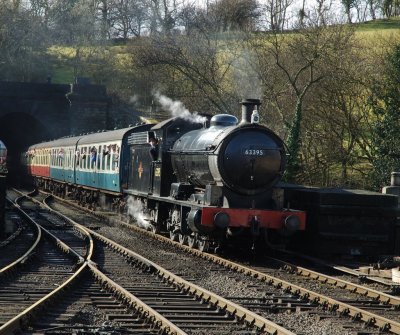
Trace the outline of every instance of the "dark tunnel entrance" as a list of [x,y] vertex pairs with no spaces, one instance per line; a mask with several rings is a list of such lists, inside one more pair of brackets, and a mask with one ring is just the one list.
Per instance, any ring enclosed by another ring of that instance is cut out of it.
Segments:
[[0,117],[0,138],[6,146],[8,151],[7,166],[9,171],[8,178],[8,184],[19,184],[22,171],[20,163],[20,155],[29,145],[50,139],[50,133],[40,121],[34,117],[30,115],[22,113],[10,113]]

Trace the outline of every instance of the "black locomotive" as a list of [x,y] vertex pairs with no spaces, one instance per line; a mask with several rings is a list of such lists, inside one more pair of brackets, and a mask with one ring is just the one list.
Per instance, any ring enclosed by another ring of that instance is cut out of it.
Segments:
[[[282,191],[274,187],[283,175],[286,156],[283,141],[269,129],[258,123],[258,112],[259,100],[249,99],[242,102],[242,119],[240,124],[235,116],[225,114],[208,117],[203,124],[194,123],[181,118],[173,118],[155,125],[143,132],[135,132],[130,135],[127,142],[130,149],[128,180],[124,192],[133,196],[142,203],[147,222],[151,223],[155,230],[168,231],[172,239],[203,249],[208,248],[211,242],[215,245],[234,237],[246,238],[250,241],[261,241],[266,244],[270,232],[275,231],[274,236],[286,236],[305,228],[305,212],[283,208]],[[153,137],[158,144],[158,156],[156,160],[149,152],[149,142]]]

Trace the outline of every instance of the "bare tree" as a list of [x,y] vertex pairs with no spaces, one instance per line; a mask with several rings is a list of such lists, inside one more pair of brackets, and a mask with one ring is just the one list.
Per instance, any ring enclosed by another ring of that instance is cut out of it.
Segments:
[[347,17],[347,21],[350,25],[352,22],[352,20],[351,9],[355,7],[356,3],[356,0],[341,0],[345,12]]
[[140,36],[145,23],[148,18],[148,9],[145,5],[144,0],[113,0],[110,6],[109,19],[109,23],[112,36],[117,37],[121,37],[125,39],[132,36]]
[[368,5],[369,9],[370,17],[371,15],[372,20],[376,20],[376,15],[377,1],[375,0],[367,0]]
[[[162,82],[161,74],[170,76],[168,80],[172,86],[175,85],[176,78],[185,85],[192,91],[191,95],[199,95],[203,101],[206,100],[213,109],[222,112],[233,112],[231,101],[237,102],[239,98],[233,95],[229,84],[232,73],[231,71],[236,58],[226,43],[202,34],[194,36],[192,32],[191,36],[167,37],[159,36],[159,37],[141,41],[141,45],[134,44],[131,49],[134,61],[142,67],[155,68],[159,70],[163,68],[165,72],[159,72],[159,82]],[[165,69],[171,71],[167,74]],[[181,91],[178,95],[182,95]]]
[[325,26],[327,22],[326,21],[326,17],[330,10],[332,6],[332,0],[317,0],[317,9],[316,7],[317,14],[318,20],[317,18],[318,26]]
[[[300,158],[302,121],[307,97],[325,80],[339,73],[340,65],[340,56],[337,51],[345,48],[351,43],[352,31],[342,26],[328,28],[322,27],[305,29],[294,35],[272,34],[265,40],[251,40],[253,49],[258,56],[260,67],[260,76],[265,86],[264,100],[280,115],[281,121],[288,126],[287,137],[288,146],[291,153],[286,176],[288,180],[293,180],[299,170]],[[288,115],[287,110],[293,111]]]
[[216,29],[223,32],[228,31],[237,31],[235,30],[251,31],[255,29],[258,20],[261,14],[259,5],[257,0],[219,0],[208,6],[208,15],[211,19]]
[[49,67],[47,63],[48,58],[44,51],[46,45],[47,39],[39,18],[32,18],[29,8],[24,8],[19,2],[17,7],[16,2],[4,2],[0,4],[0,78],[3,80],[26,81],[44,81]]
[[[302,170],[302,181],[325,186],[366,186],[365,180],[368,170],[371,143],[369,138],[371,131],[369,120],[371,114],[368,105],[369,90],[363,78],[365,74],[365,61],[351,48],[342,52],[342,59],[346,64],[346,71],[322,82],[313,95],[314,104],[309,104],[308,113],[305,112],[302,141],[303,145],[302,156],[303,164],[307,164],[306,168]],[[318,171],[325,171],[319,174]]]
[[192,30],[196,28],[198,25],[198,18],[201,13],[196,6],[193,0],[192,2],[184,4],[183,5],[178,14],[178,24],[184,27],[185,31],[186,34],[190,34]]
[[176,26],[176,22],[178,17],[179,11],[180,6],[182,5],[182,1],[174,0],[147,0],[150,12],[150,30],[151,34],[156,34],[157,32],[161,32],[164,34],[171,34]]
[[264,17],[266,24],[266,29],[274,31],[281,31],[285,30],[287,24],[288,16],[288,11],[289,7],[293,4],[293,0],[266,0],[266,3],[263,5],[261,5],[262,10],[264,13]]

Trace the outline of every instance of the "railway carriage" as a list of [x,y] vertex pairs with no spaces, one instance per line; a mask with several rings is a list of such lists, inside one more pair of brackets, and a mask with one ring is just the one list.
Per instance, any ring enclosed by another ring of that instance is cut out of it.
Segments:
[[126,188],[127,182],[128,163],[129,149],[126,143],[128,136],[134,132],[147,127],[145,124],[139,126],[92,134],[81,137],[77,143],[75,151],[75,183],[73,191],[73,197],[84,203],[88,203],[93,207],[99,206],[110,208],[110,205],[121,207],[124,202],[123,197],[123,188]]
[[79,140],[79,137],[69,137],[56,140],[49,143],[50,159],[50,178],[53,180],[58,181],[64,184],[71,184],[75,183],[74,155],[77,141]]
[[50,178],[50,147],[49,143],[40,143],[42,144],[37,144],[30,147],[27,152],[23,156],[23,160],[27,166],[27,171],[29,175],[35,176],[41,178]]
[[124,167],[124,156],[127,152],[121,152],[121,148],[125,148],[122,144],[126,135],[133,131],[132,127],[108,132],[87,135],[80,138],[75,149],[76,165],[76,184],[88,188],[100,189],[106,192],[121,193],[121,184],[120,179],[123,175],[122,170]]

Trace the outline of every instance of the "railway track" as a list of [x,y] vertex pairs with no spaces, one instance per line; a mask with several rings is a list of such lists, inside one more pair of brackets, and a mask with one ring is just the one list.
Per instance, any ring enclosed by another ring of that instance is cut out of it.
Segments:
[[[121,322],[128,319],[133,323],[131,315],[125,311],[134,309],[140,311],[147,317],[140,323],[151,323],[159,328],[165,333],[174,333],[178,334],[206,332],[208,334],[239,334],[252,332],[259,333],[282,334],[292,334],[294,333],[232,302],[191,283],[154,263],[106,238],[100,234],[76,224],[64,216],[57,215],[53,217],[54,213],[40,210],[33,215],[28,215],[40,221],[42,225],[51,228],[53,234],[58,235],[60,240],[71,241],[71,235],[77,235],[70,226],[89,233],[94,242],[95,248],[90,260],[86,255],[85,266],[97,283],[110,292],[122,302],[124,306],[124,311],[120,310],[112,315],[107,311],[105,319],[117,320],[119,328]],[[29,326],[34,330],[39,330],[57,328],[71,330],[72,325],[66,326],[56,322],[36,321]],[[81,263],[84,254],[92,254],[80,245],[73,253],[79,256]],[[56,315],[56,320],[63,320],[67,318],[65,314]],[[129,326],[125,326],[125,330],[133,331]]]
[[29,249],[34,243],[37,237],[37,229],[36,231],[32,225],[26,224],[18,214],[17,212],[13,211],[9,215],[15,228],[14,233],[0,243],[0,251],[1,255],[0,262],[0,279],[3,273],[7,272],[7,267],[19,259],[19,258],[24,256]]
[[[338,287],[349,287],[349,291],[358,295],[353,298],[344,298],[340,296],[336,299],[281,279],[265,273],[265,269],[259,269],[241,265],[237,263],[218,257],[214,255],[206,254],[179,244],[161,236],[145,231],[139,229],[128,224],[124,223],[122,224],[134,230],[140,230],[142,234],[148,235],[171,245],[178,246],[185,251],[212,262],[219,267],[221,266],[227,269],[238,271],[250,277],[255,278],[257,282],[266,283],[272,286],[292,294],[292,301],[300,301],[299,306],[294,308],[299,309],[307,309],[317,304],[322,307],[324,311],[336,312],[337,315],[347,316],[351,319],[363,321],[365,325],[375,327],[377,332],[382,331],[399,334],[400,331],[397,314],[397,298],[379,291],[373,292],[373,290],[366,288],[360,285],[356,289],[349,284],[344,285],[343,281],[335,280],[339,283]],[[266,309],[270,309],[265,302],[269,299],[264,298],[264,302],[258,298],[254,299],[243,297],[236,297],[238,302],[241,301],[248,306],[252,305],[261,309],[260,305]],[[119,221],[104,215],[94,214],[98,216],[101,216],[109,221],[114,222]],[[307,275],[310,281],[314,281],[318,279],[313,275]],[[319,281],[324,284],[331,282],[325,278]],[[286,299],[291,300],[286,295],[283,300]],[[321,312],[321,318],[326,316]],[[320,278],[324,278],[322,273]],[[262,286],[265,284],[258,284]]]
[[[8,334],[18,328],[18,324],[23,320],[32,315],[32,311],[37,310],[41,303],[51,296],[66,282],[73,276],[73,269],[76,264],[73,251],[65,245],[64,245],[53,235],[39,226],[16,204],[16,207],[25,218],[35,232],[35,237],[32,243],[26,252],[19,258],[11,262],[2,269],[0,280],[1,281],[0,298],[0,333]],[[19,241],[14,241],[17,246]],[[60,248],[54,248],[55,244]]]
[[[350,265],[345,262],[341,262],[342,264],[334,263],[330,261],[321,259],[289,250],[278,250],[279,253],[282,260],[290,260],[296,259],[296,262],[299,263],[299,267],[307,267],[323,269],[326,272],[334,273],[337,276],[342,276],[350,281],[366,284],[370,283],[372,286],[376,286],[390,291],[396,295],[400,290],[400,284],[396,283],[389,279],[366,273],[360,271],[359,268],[367,265],[364,263],[357,262]],[[371,268],[370,263],[367,268]],[[291,266],[289,261],[287,265]]]

